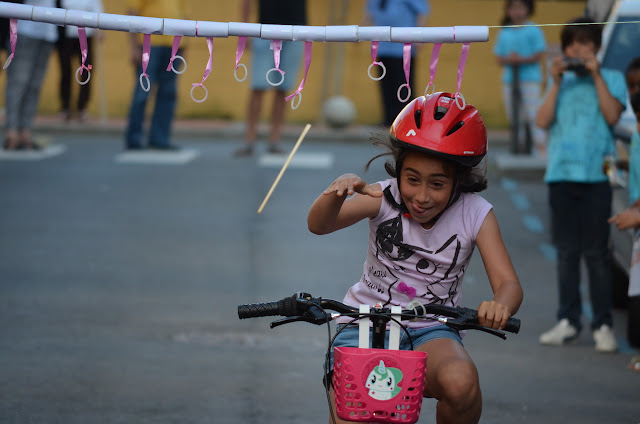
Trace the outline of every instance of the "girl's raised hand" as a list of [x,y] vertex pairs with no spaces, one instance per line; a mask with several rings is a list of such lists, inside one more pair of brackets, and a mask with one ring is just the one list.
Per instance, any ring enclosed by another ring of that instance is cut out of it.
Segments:
[[483,301],[478,309],[478,321],[480,325],[496,329],[503,329],[511,315],[511,313],[506,306],[495,301]]
[[358,176],[354,174],[344,174],[336,179],[322,194],[328,195],[334,193],[339,197],[351,195],[357,192],[361,194],[373,197],[380,197],[384,194],[382,191],[368,184]]

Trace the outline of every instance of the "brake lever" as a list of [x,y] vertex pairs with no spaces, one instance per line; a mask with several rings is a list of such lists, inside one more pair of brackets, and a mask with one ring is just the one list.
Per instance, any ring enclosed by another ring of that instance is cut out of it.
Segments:
[[306,319],[302,316],[297,316],[293,317],[289,317],[274,321],[270,323],[270,328],[272,329],[281,325],[287,324],[295,322],[306,321]]
[[274,328],[281,325],[288,324],[294,322],[299,322],[303,321],[317,325],[321,325],[324,324],[330,320],[330,318],[324,311],[321,307],[315,304],[311,304],[303,314],[302,316],[294,316],[275,321],[270,324],[270,328]]

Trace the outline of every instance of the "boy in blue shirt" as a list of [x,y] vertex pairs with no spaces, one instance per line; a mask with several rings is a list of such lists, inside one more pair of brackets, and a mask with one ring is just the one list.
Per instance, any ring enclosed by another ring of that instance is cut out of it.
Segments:
[[611,127],[618,121],[626,103],[627,91],[624,75],[618,71],[601,68],[595,56],[601,45],[601,25],[595,25],[587,18],[579,18],[570,22],[561,32],[561,45],[564,56],[554,59],[550,72],[552,79],[546,97],[538,111],[537,122],[539,126],[549,130],[547,170],[544,177],[549,189],[549,200],[551,211],[552,238],[557,250],[557,276],[559,293],[558,322],[552,329],[542,334],[539,339],[541,344],[559,346],[577,338],[581,329],[580,260],[584,257],[588,272],[589,291],[593,313],[591,325],[596,350],[600,352],[613,352],[617,350],[617,343],[612,330],[612,281],[608,246],[612,191],[607,176],[603,171],[603,158],[614,152],[614,136]]

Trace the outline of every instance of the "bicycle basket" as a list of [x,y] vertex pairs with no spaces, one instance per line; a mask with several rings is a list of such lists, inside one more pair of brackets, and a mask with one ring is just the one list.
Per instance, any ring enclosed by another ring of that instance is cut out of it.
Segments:
[[402,423],[412,424],[418,420],[421,408],[425,379],[427,353],[418,351],[407,351],[364,348],[334,347],[333,382],[337,415],[344,420],[361,422]]

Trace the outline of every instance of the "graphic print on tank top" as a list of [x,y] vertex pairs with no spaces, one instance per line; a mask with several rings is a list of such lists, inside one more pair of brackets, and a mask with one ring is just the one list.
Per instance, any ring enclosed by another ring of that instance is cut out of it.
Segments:
[[[392,267],[385,265],[387,271],[385,279],[387,290],[387,300],[383,306],[390,304],[396,298],[394,304],[408,303],[414,298],[423,298],[430,304],[453,305],[453,300],[458,293],[464,272],[471,258],[471,255],[463,259],[455,275],[451,274],[459,263],[460,259],[461,244],[458,238],[458,234],[453,234],[440,246],[435,251],[404,243],[402,215],[400,212],[397,217],[381,223],[376,230],[376,257],[382,256],[392,263]],[[409,286],[403,282],[397,274],[408,271],[415,272],[414,276],[422,279],[423,284],[418,285],[416,280]],[[445,266],[438,258],[443,252],[452,253],[452,259],[445,271]]]

